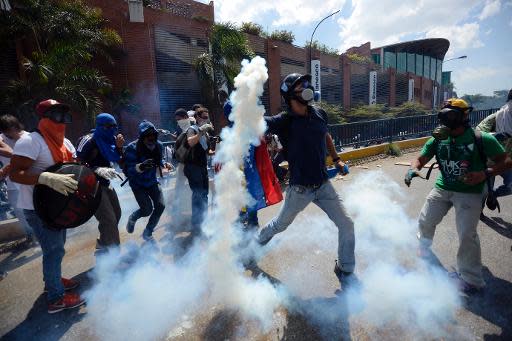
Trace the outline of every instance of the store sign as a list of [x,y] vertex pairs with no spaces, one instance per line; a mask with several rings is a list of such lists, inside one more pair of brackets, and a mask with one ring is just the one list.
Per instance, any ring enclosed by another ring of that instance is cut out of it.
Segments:
[[408,100],[409,102],[414,101],[414,79],[409,79],[408,94]]
[[377,72],[372,70],[369,74],[369,105],[373,105],[377,104]]
[[[321,93],[321,71],[320,60],[312,60],[311,63],[312,77],[312,81],[314,89],[320,93]],[[317,100],[320,101],[320,98]]]

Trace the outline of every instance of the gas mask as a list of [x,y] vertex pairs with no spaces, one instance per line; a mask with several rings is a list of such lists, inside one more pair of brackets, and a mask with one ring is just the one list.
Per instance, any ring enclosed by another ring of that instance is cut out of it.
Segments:
[[67,124],[72,123],[72,116],[70,112],[68,111],[63,110],[60,108],[56,108],[54,109],[50,109],[45,112],[44,117],[46,117],[56,123]]
[[462,126],[468,125],[469,121],[468,119],[464,119],[464,109],[458,107],[446,106],[438,113],[438,120],[440,125],[435,128],[432,134],[433,137],[438,140],[443,140],[447,139],[450,135],[452,131]]
[[294,91],[292,96],[291,97],[291,98],[296,100],[300,102],[300,103],[304,105],[308,105],[310,102],[314,100],[315,96],[315,92],[313,86],[307,81],[303,81],[302,83],[302,87],[303,87],[302,91]]
[[177,121],[177,123],[180,129],[183,131],[187,130],[191,125],[191,120],[188,118],[184,119],[182,119]]

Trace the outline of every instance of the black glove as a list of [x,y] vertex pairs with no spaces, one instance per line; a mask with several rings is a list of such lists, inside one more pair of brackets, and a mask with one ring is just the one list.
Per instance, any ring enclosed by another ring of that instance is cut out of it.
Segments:
[[500,142],[502,142],[507,139],[511,137],[510,135],[504,132],[500,133],[498,133],[494,134],[494,137]]
[[155,164],[153,159],[148,159],[136,165],[136,167],[137,171],[142,172],[155,168]]

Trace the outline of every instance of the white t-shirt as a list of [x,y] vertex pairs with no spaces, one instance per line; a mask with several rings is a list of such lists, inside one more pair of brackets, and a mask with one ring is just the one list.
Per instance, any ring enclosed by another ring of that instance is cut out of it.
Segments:
[[[16,142],[16,140],[14,140],[6,136],[2,133],[1,135],[0,133],[0,139],[13,149]],[[11,181],[9,177],[6,177],[7,190],[18,190],[19,188],[19,184],[17,184]],[[0,161],[2,162],[3,166],[7,166],[10,162],[10,158],[4,156],[0,156]],[[29,133],[25,131],[23,131],[21,137],[28,135]]]
[[[32,132],[20,138],[16,143],[14,147],[13,154],[34,160],[34,162],[29,170],[29,173],[34,174],[40,174],[49,167],[55,164],[50,151],[43,137],[38,132]],[[20,184],[19,195],[17,206],[22,209],[34,210],[33,201],[33,185],[26,185]],[[71,142],[65,138],[64,143],[67,149],[76,157],[76,151]]]

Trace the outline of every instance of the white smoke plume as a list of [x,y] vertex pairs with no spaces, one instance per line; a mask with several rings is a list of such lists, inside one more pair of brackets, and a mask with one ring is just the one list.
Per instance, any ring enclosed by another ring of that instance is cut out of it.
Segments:
[[92,322],[94,332],[100,339],[119,340],[154,340],[162,337],[179,323],[184,315],[194,315],[208,306],[220,306],[239,311],[243,317],[258,322],[261,328],[267,329],[271,326],[274,312],[284,296],[266,279],[262,277],[255,279],[244,276],[243,269],[235,250],[242,240],[240,229],[237,225],[240,209],[251,200],[245,188],[241,167],[250,145],[259,143],[259,137],[266,131],[263,116],[264,110],[259,100],[268,77],[264,59],[256,56],[251,62],[243,61],[241,73],[235,78],[236,91],[230,96],[233,104],[232,118],[235,123],[233,127],[222,131],[222,142],[217,152],[216,161],[222,164],[222,168],[215,178],[215,195],[212,210],[208,213],[202,228],[208,239],[194,244],[185,256],[177,261],[168,259],[152,247],[145,247],[140,250],[134,245],[123,245],[124,252],[132,255],[138,261],[122,271],[118,270],[121,254],[110,254],[100,259],[93,273],[95,286],[85,294],[88,307],[88,317]]

